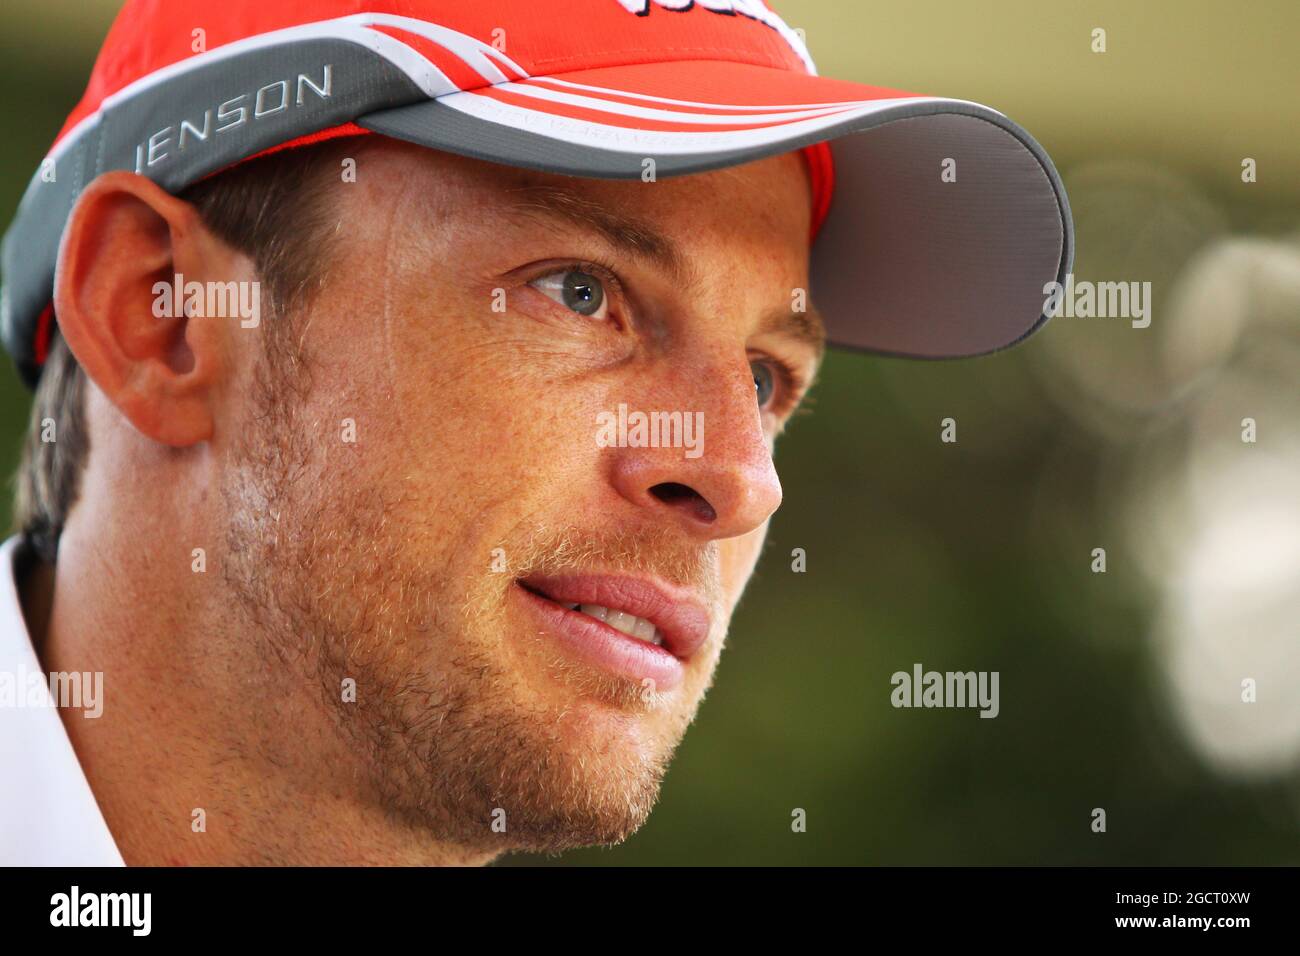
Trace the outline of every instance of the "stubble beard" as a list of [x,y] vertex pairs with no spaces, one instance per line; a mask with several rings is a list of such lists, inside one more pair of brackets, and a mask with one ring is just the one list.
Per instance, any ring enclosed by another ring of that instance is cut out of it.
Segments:
[[[579,706],[599,702],[629,721],[664,702],[633,684],[602,676],[553,653],[547,676],[565,687],[564,704],[529,693],[493,651],[508,637],[506,591],[522,573],[573,570],[601,559],[607,567],[653,570],[677,581],[702,584],[712,596],[718,587],[716,553],[686,552],[666,534],[601,540],[575,528],[526,528],[506,550],[511,570],[492,574],[483,554],[483,572],[450,594],[456,575],[428,558],[437,552],[433,535],[413,526],[417,504],[365,483],[346,484],[318,469],[295,410],[306,391],[301,368],[278,367],[272,354],[259,380],[263,408],[222,488],[230,518],[223,576],[267,667],[282,669],[287,681],[311,677],[319,686],[321,708],[356,764],[338,769],[340,789],[353,788],[356,801],[422,841],[482,853],[522,849],[547,852],[621,842],[646,822],[672,753],[696,712],[674,713],[654,747],[620,747],[583,730]],[[346,679],[355,681],[355,702],[343,699]]]

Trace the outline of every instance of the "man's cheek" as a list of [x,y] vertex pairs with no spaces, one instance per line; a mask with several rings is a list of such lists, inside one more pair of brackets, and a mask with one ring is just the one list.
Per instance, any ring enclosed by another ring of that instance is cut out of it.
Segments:
[[742,536],[719,542],[719,559],[721,579],[729,611],[734,608],[754,571],[769,527],[769,522],[765,522],[757,528]]

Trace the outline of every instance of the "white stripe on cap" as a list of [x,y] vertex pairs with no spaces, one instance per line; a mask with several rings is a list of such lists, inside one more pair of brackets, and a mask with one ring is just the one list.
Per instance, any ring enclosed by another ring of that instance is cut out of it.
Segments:
[[741,115],[712,114],[643,107],[611,100],[560,92],[535,84],[508,82],[494,86],[497,90],[582,108],[613,113],[624,116],[701,125],[747,123],[757,124],[782,122],[840,113],[853,109],[855,104],[826,103],[814,108],[795,111],[762,113]]
[[862,106],[806,120],[753,129],[691,132],[641,130],[633,127],[614,126],[565,116],[541,108],[534,110],[501,101],[467,90],[440,98],[439,103],[479,119],[575,144],[598,146],[615,151],[633,153],[685,154],[745,149],[784,141],[842,123],[846,120],[905,105],[966,102],[933,97],[906,97],[870,101]]
[[599,96],[614,96],[664,104],[706,109],[721,109],[741,111],[794,110],[815,109],[828,106],[851,106],[864,105],[874,101],[869,99],[842,101],[826,101],[819,103],[746,105],[714,103],[670,98],[575,82],[550,76],[537,76],[524,81],[527,85],[558,86],[591,92]]

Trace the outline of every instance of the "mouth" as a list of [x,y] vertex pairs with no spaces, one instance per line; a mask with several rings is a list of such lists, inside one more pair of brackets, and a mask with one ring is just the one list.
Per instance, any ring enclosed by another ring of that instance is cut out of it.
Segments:
[[569,652],[614,675],[634,680],[654,691],[667,691],[681,682],[689,659],[707,642],[711,615],[693,593],[650,578],[610,575],[538,576],[516,580],[514,591]]

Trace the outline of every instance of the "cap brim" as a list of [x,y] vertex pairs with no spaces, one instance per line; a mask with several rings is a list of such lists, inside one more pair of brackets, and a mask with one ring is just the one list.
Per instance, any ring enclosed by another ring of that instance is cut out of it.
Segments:
[[993,352],[1019,341],[1044,322],[1045,286],[1065,279],[1073,253],[1072,228],[1066,195],[1050,159],[1029,134],[995,110],[966,101],[928,97],[748,64],[716,61],[681,61],[602,68],[524,79],[368,114],[356,120],[365,129],[425,146],[513,166],[584,177],[641,179],[651,158],[656,178],[700,173],[830,141],[835,167],[834,200],[812,250],[811,294],[826,319],[831,344],[875,352],[932,359]]

